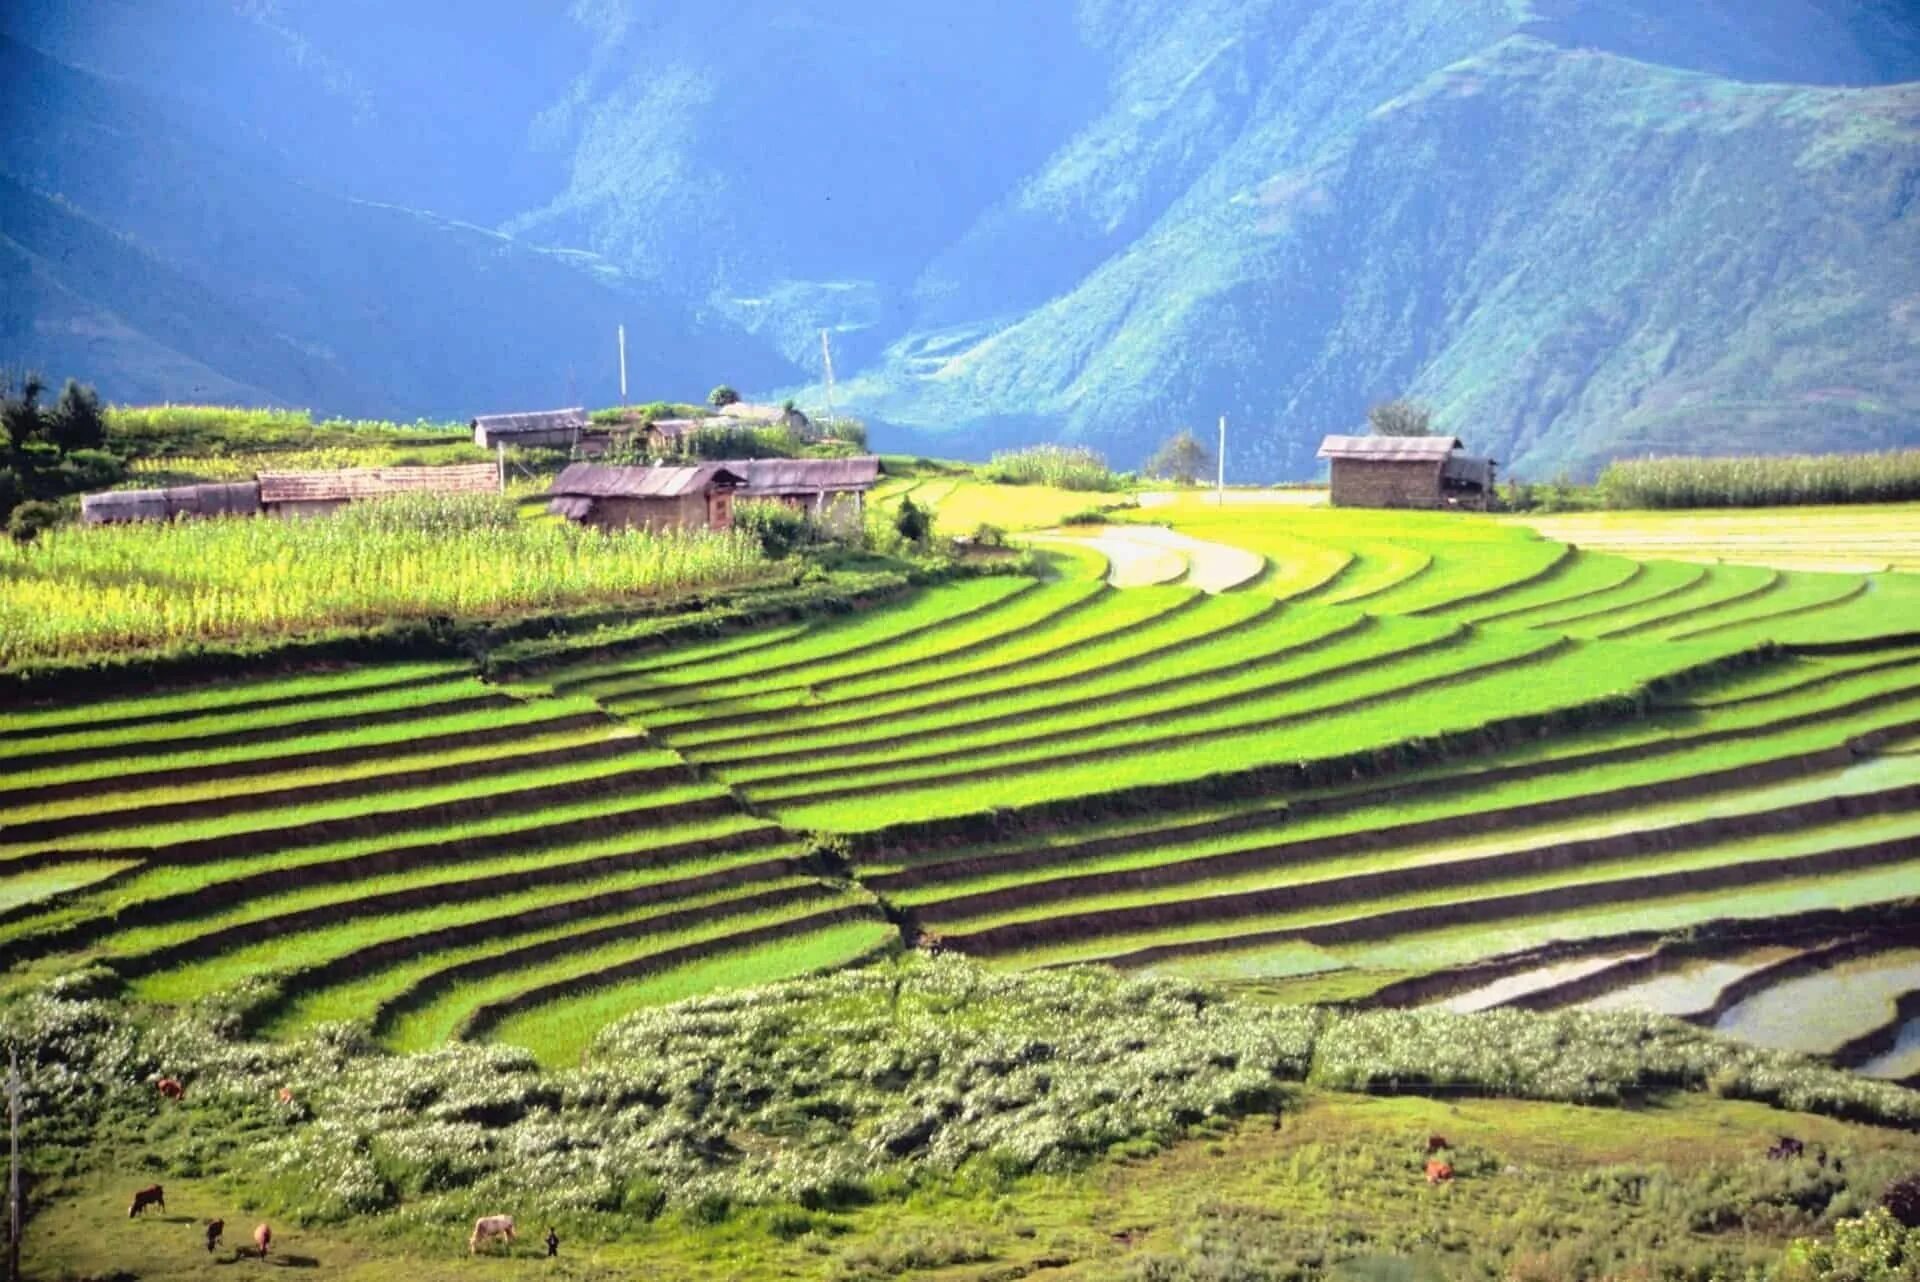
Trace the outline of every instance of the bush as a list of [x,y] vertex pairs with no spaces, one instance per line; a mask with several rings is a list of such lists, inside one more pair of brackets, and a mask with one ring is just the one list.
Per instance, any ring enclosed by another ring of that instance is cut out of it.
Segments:
[[736,528],[756,538],[763,554],[770,559],[781,559],[812,540],[813,528],[803,513],[785,504],[769,501],[738,502],[734,508],[734,521]]
[[708,402],[713,408],[722,408],[729,405],[738,403],[741,399],[736,390],[729,385],[723,383],[717,386],[709,393]]
[[1073,447],[1045,444],[1021,450],[995,453],[984,471],[987,480],[1005,484],[1043,484],[1074,491],[1108,491],[1118,488],[1119,481],[1098,452],[1086,447]]
[[29,501],[14,508],[8,520],[7,531],[15,542],[23,545],[31,543],[43,532],[59,524],[62,518],[62,511],[58,504],[44,501]]
[[930,511],[915,504],[909,496],[903,496],[893,519],[894,530],[905,542],[918,546],[924,546],[933,532],[933,517]]
[[1903,1227],[1911,1229],[1920,1228],[1920,1172],[1914,1172],[1892,1182],[1885,1190],[1880,1203],[1892,1217]]

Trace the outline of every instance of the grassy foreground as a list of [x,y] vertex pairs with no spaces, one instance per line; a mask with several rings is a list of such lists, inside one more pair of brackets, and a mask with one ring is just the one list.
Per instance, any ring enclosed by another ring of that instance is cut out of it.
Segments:
[[[274,1224],[280,1263],[353,1279],[473,1277],[461,1247],[474,1216],[512,1213],[531,1239],[553,1223],[568,1246],[559,1276],[615,1278],[644,1265],[677,1277],[1012,1278],[1040,1268],[1079,1278],[1513,1277],[1740,1277],[1765,1265],[1789,1242],[1870,1208],[1891,1179],[1920,1164],[1920,1095],[1638,1015],[1325,1011],[1244,1003],[1178,980],[1128,980],[1094,969],[1001,977],[954,957],[910,958],[644,1012],[609,1026],[578,1070],[544,1071],[510,1048],[464,1047],[394,1058],[337,1025],[292,1045],[251,1041],[221,1005],[174,1013],[116,1003],[99,973],[56,982],[8,1011],[5,1035],[29,1047],[27,1140],[35,1173],[29,1276],[181,1278],[238,1258],[230,1248],[207,1260],[198,1227],[219,1217],[241,1243],[255,1221]],[[165,1184],[169,1216],[129,1223],[122,1207],[131,1189]],[[1437,1134],[1457,1178],[1430,1186],[1422,1168]],[[1765,1151],[1784,1132],[1807,1143],[1804,1158],[1774,1162]],[[494,1270],[549,1268],[527,1241]],[[186,1083],[184,1101],[161,1101],[150,1083],[164,1073]]]
[[[1330,1276],[1351,1279],[1656,1277],[1763,1268],[1820,1216],[1856,1207],[1874,1172],[1920,1164],[1920,1137],[1831,1121],[1787,1116],[1751,1103],[1681,1096],[1631,1111],[1470,1099],[1378,1098],[1308,1090],[1275,1115],[1210,1125],[1194,1138],[1068,1174],[980,1180],[887,1203],[826,1209],[766,1208],[710,1226],[667,1215],[614,1242],[599,1240],[564,1226],[557,1264],[526,1240],[507,1258],[470,1261],[459,1226],[397,1237],[384,1224],[276,1228],[274,1265],[353,1282],[452,1282],[477,1276],[593,1279],[886,1278],[1241,1279]],[[142,1280],[172,1282],[226,1275],[255,1217],[218,1179],[167,1180],[172,1215],[128,1224],[119,1185],[95,1175],[57,1180],[44,1191],[59,1200],[33,1223],[29,1258],[45,1277],[109,1276],[135,1259]],[[1783,1128],[1842,1157],[1859,1175],[1840,1180],[1800,1164],[1767,1163],[1763,1153]],[[1425,1137],[1438,1132],[1454,1143],[1457,1182],[1433,1188],[1422,1179]],[[229,1244],[209,1259],[199,1228],[212,1215],[227,1219]],[[544,1224],[521,1222],[529,1239],[543,1235]]]

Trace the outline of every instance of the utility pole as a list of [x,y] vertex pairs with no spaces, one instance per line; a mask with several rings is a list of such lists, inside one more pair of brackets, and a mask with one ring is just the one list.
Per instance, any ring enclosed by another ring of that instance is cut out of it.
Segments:
[[834,390],[834,374],[831,358],[829,331],[823,327],[820,332],[826,388],[826,416],[829,426],[835,422],[833,402]]
[[1223,414],[1219,419],[1219,444],[1217,460],[1217,477],[1216,506],[1224,506],[1224,470],[1226,450],[1226,441],[1227,419]]
[[21,1275],[20,1259],[22,1224],[20,1169],[19,1122],[20,1083],[17,1059],[17,1048],[10,1048],[8,1096],[9,1103],[10,1147],[9,1187],[9,1280],[19,1282]]
[[623,323],[618,326],[619,371],[621,403],[623,409],[627,407],[628,399],[628,392],[624,327]]

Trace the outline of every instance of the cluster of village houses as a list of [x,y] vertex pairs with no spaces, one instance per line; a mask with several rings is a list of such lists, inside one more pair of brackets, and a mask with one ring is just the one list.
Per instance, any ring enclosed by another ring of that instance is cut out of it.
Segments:
[[[674,455],[687,433],[719,427],[779,425],[803,440],[818,439],[812,422],[794,408],[736,403],[704,418],[660,420],[628,427],[596,424],[583,408],[477,417],[470,422],[476,446],[497,451],[497,462],[439,467],[404,467],[303,472],[259,472],[252,481],[98,493],[82,498],[86,522],[162,521],[183,516],[244,515],[299,516],[322,514],[359,500],[407,492],[465,493],[495,492],[505,489],[505,447],[568,450],[575,459],[550,485],[550,512],[597,528],[730,529],[736,500],[775,501],[802,511],[821,528],[840,534],[857,532],[864,521],[864,495],[879,479],[879,460],[874,456],[828,459],[769,459],[641,466],[602,462],[621,438],[644,431],[651,455]],[[1495,465],[1491,458],[1469,455],[1454,437],[1328,436],[1318,454],[1330,461],[1331,503],[1342,507],[1487,509],[1494,493]]]
[[[549,510],[570,520],[600,528],[729,530],[736,499],[777,502],[803,512],[820,527],[838,534],[856,533],[864,522],[864,495],[879,479],[879,460],[874,456],[828,459],[774,459],[640,466],[591,461],[607,455],[620,428],[595,425],[582,408],[475,418],[471,424],[476,444],[500,452],[492,463],[293,472],[259,472],[253,480],[91,494],[82,499],[83,520],[94,524],[224,515],[307,516],[326,514],[352,502],[402,493],[490,493],[505,490],[504,447],[566,449],[587,460],[568,465],[551,484]],[[654,453],[670,453],[683,434],[703,427],[782,424],[804,439],[813,438],[812,425],[798,410],[748,405],[704,420],[668,420],[647,425]]]

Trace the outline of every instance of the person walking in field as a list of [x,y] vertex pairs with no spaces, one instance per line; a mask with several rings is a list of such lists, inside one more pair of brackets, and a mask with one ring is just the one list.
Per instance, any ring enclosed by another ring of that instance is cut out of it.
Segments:
[[557,1257],[560,1240],[554,1227],[550,1225],[545,1238],[548,1259]]

